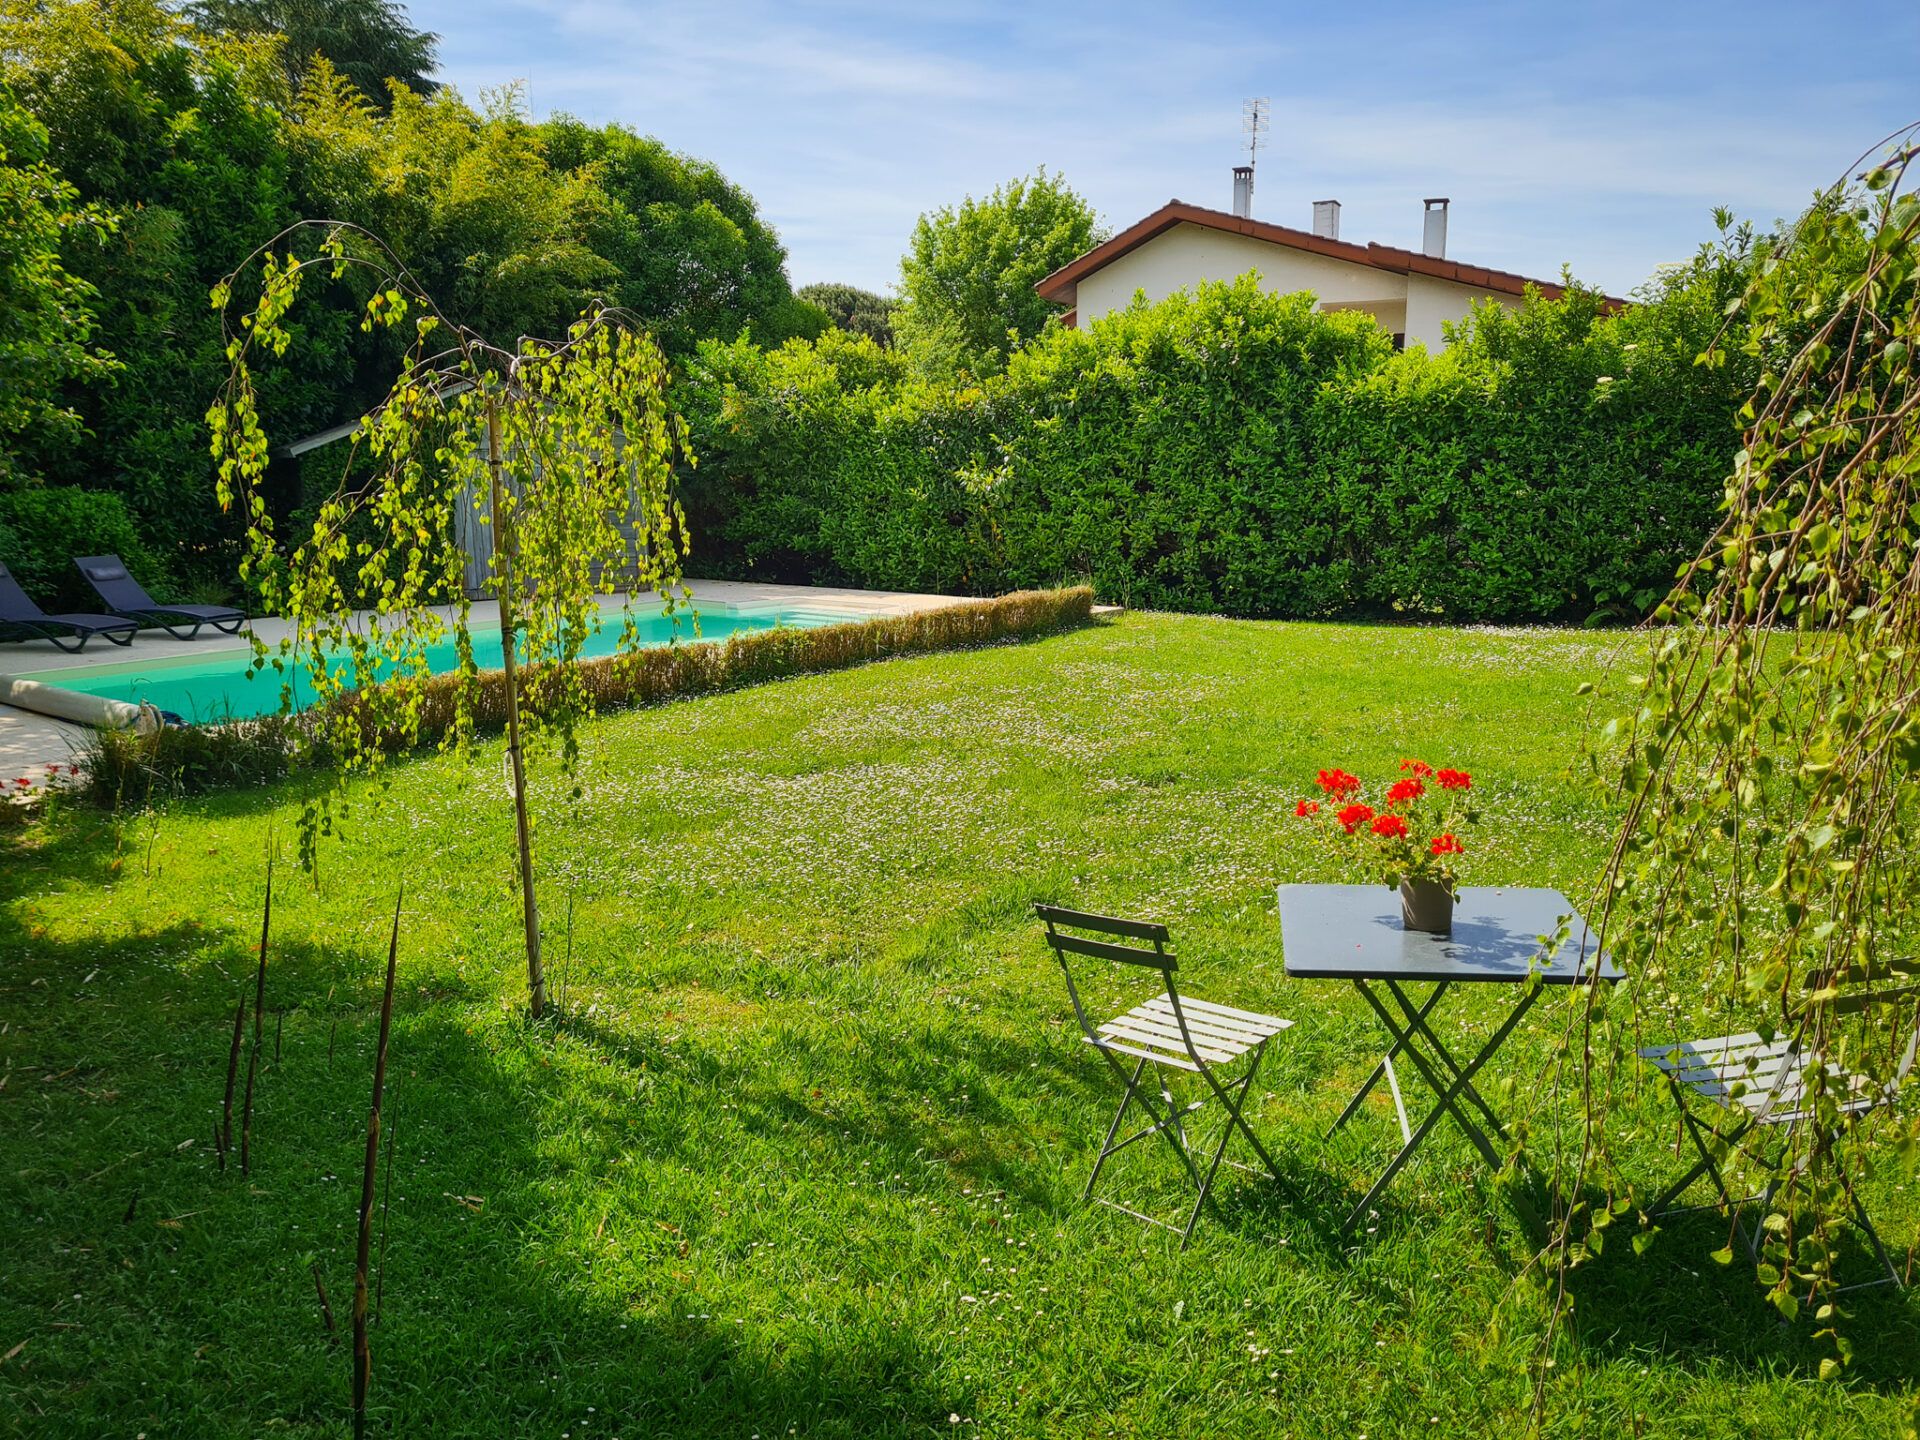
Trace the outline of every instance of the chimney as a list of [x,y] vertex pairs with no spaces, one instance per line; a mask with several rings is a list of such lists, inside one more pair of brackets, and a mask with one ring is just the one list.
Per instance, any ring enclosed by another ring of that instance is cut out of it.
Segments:
[[1253,187],[1254,167],[1250,165],[1234,166],[1232,213],[1237,217],[1250,218]]
[[1449,200],[1445,197],[1424,199],[1423,254],[1435,258],[1445,258],[1446,247]]
[[1339,239],[1339,222],[1341,205],[1338,200],[1330,200],[1313,201],[1312,214],[1312,233],[1318,237],[1334,240]]

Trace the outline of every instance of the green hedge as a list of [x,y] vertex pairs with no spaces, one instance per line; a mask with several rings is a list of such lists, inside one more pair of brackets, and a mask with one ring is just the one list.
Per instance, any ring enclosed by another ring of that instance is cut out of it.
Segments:
[[[659,703],[810,673],[843,669],[887,658],[1034,638],[1083,625],[1090,619],[1094,596],[1088,587],[1013,594],[906,614],[805,629],[781,628],[735,634],[724,641],[649,647],[632,654],[579,662],[589,692],[600,710]],[[142,736],[130,730],[96,732],[91,749],[81,757],[75,792],[101,805],[144,804],[154,797],[268,784],[304,765],[327,762],[306,743],[313,728],[300,716],[270,716],[215,726],[170,727]],[[426,681],[418,740],[427,744],[442,739],[455,723],[459,678],[449,674]],[[472,703],[476,729],[491,733],[505,726],[505,693],[500,671],[481,672]]]
[[0,558],[24,588],[44,609],[55,612],[97,612],[101,604],[71,561],[78,556],[117,552],[149,588],[165,591],[169,573],[149,551],[121,495],[66,486],[31,486],[0,493]]
[[716,575],[975,594],[1089,579],[1104,598],[1144,607],[1276,617],[1424,614],[1464,621],[1562,619],[1631,611],[1661,591],[1710,529],[1737,438],[1733,414],[1749,377],[1736,365],[1711,370],[1692,363],[1719,323],[1724,277],[1701,265],[1671,281],[1655,302],[1612,316],[1592,292],[1480,310],[1446,353],[1398,353],[1364,315],[1316,312],[1311,297],[1265,295],[1250,277],[1119,312],[1082,331],[1052,331],[1015,356],[1006,375],[976,387],[933,386],[909,376],[897,356],[843,333],[766,352],[745,342],[703,346],[680,397],[700,463],[687,484],[699,570]]

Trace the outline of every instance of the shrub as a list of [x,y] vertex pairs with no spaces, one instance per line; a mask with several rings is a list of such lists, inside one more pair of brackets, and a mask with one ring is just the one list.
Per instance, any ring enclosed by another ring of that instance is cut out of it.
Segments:
[[1734,442],[1733,415],[1746,375],[1692,364],[1718,327],[1730,257],[1710,249],[1643,303],[1614,316],[1592,291],[1478,308],[1443,354],[1396,353],[1365,315],[1317,312],[1310,296],[1265,294],[1251,276],[1122,310],[1082,330],[1052,330],[1014,355],[1005,375],[967,386],[920,380],[868,342],[838,334],[764,353],[747,344],[705,347],[695,359],[681,399],[702,465],[687,485],[700,569],[779,580],[982,594],[1089,578],[1101,595],[1132,605],[1252,616],[1441,615],[1459,621],[1581,618],[1642,612],[1709,530]]
[[[806,674],[848,668],[880,659],[1033,638],[1088,623],[1094,598],[1090,587],[1008,594],[997,599],[811,629],[782,628],[737,634],[724,641],[655,647],[578,664],[597,710],[653,704]],[[170,727],[143,736],[130,731],[98,731],[82,760],[76,792],[96,804],[144,803],[152,795],[170,796],[271,783],[293,772],[310,717],[272,716],[215,726]],[[424,687],[419,739],[424,743],[444,740],[454,723],[459,675],[434,676]],[[505,690],[498,670],[476,676],[475,724],[481,731],[498,731],[505,726]]]
[[143,542],[130,513],[120,495],[65,486],[26,487],[0,494],[0,558],[30,594],[47,610],[94,612],[100,605],[71,562],[74,556],[118,552],[149,587],[165,587],[169,576]]

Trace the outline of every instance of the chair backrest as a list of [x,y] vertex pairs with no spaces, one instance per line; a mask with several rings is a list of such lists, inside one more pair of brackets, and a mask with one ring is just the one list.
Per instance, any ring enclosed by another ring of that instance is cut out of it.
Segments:
[[111,608],[118,610],[142,610],[155,608],[155,603],[141,585],[132,577],[118,555],[77,557],[74,562],[86,579]]
[[33,621],[43,618],[45,613],[22,588],[4,564],[0,562],[0,621]]
[[[1094,1040],[1098,1033],[1084,1006],[1068,959],[1070,955],[1113,961],[1158,972],[1177,1011],[1179,1003],[1172,976],[1177,967],[1177,957],[1166,949],[1170,934],[1164,924],[1106,916],[1035,903],[1035,913],[1046,924],[1046,938],[1062,968],[1070,998],[1084,1035]],[[1146,942],[1153,948],[1095,937],[1121,937],[1125,940]]]
[[1814,972],[1807,1009],[1822,1009],[1834,1016],[1857,1015],[1889,1005],[1907,1004],[1915,1007],[1914,1019],[1909,1026],[1905,1050],[1897,1064],[1893,1079],[1896,1086],[1906,1080],[1920,1051],[1920,961],[1897,959]]

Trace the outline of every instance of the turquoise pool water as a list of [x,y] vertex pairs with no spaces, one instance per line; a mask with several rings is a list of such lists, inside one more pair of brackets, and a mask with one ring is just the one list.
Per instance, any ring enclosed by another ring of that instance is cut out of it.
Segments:
[[[250,652],[229,650],[214,656],[194,656],[192,642],[182,642],[182,657],[46,670],[18,676],[80,692],[133,703],[146,701],[193,724],[273,714],[280,710],[283,676],[271,667],[249,678]],[[796,609],[725,608],[699,611],[697,635],[693,616],[635,616],[642,645],[724,639],[735,634],[779,627],[812,628],[847,620],[847,616]],[[483,669],[499,667],[500,643],[498,627],[472,631],[475,658]],[[600,633],[590,638],[582,651],[587,657],[611,654],[619,647],[619,617],[611,616]],[[427,651],[434,674],[457,669],[457,651],[451,638]],[[296,673],[296,709],[311,696],[303,673]]]

